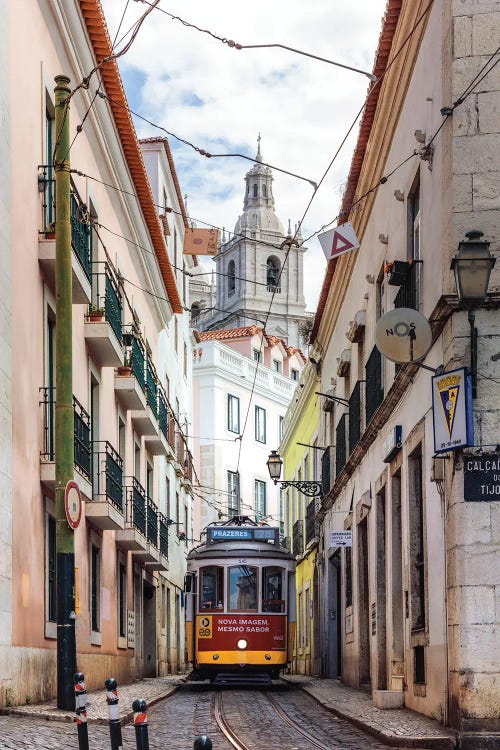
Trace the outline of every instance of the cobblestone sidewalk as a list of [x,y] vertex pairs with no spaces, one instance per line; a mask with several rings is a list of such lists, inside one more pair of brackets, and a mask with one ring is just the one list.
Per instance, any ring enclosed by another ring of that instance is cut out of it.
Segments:
[[[137,698],[144,699],[149,707],[172,694],[185,680],[185,676],[167,676],[169,677],[150,678],[123,685],[118,685],[119,706],[121,723],[124,724],[133,718],[132,703]],[[38,719],[42,718],[55,721],[68,721],[73,722],[75,715],[74,711],[65,711],[57,708],[55,700],[49,702],[30,705],[25,705],[0,709],[2,715],[31,716]],[[87,712],[88,722],[103,724],[108,724],[108,710],[105,691],[104,689],[87,693]]]
[[285,675],[284,680],[301,687],[325,708],[341,718],[347,719],[373,736],[377,737],[392,746],[402,747],[425,748],[433,750],[448,750],[457,746],[457,739],[455,734],[443,726],[437,721],[405,708],[382,710],[373,705],[370,695],[342,684],[339,680],[317,678],[301,675]]

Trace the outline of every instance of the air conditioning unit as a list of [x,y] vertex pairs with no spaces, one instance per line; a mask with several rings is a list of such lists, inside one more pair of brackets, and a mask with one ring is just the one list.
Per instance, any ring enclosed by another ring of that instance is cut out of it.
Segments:
[[366,324],[366,310],[359,310],[355,315],[353,321],[350,322],[349,328],[346,334],[348,340],[353,343],[359,343],[363,337]]
[[327,396],[333,396],[334,392],[333,389],[329,389],[323,398],[322,405],[322,410],[325,412],[332,412],[335,404],[334,400],[330,398],[327,398]]
[[402,448],[402,425],[396,425],[388,435],[383,444],[383,461],[386,463],[390,463],[397,454]]

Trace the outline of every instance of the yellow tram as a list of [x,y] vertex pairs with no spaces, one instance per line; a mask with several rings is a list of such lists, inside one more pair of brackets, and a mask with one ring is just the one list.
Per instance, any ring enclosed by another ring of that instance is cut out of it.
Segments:
[[279,545],[279,528],[258,525],[246,517],[237,516],[221,524],[210,524],[206,530],[206,541],[189,553],[186,581],[186,634],[189,661],[194,665],[191,679],[207,679],[220,683],[238,680],[250,681],[276,679],[292,658],[296,624],[295,605],[295,560],[291,553]]

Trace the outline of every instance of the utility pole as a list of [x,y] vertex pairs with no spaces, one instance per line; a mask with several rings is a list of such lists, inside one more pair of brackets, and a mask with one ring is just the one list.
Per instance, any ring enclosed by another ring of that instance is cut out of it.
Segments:
[[74,533],[67,520],[65,506],[65,490],[67,482],[73,479],[74,465],[74,417],[72,395],[72,261],[70,210],[70,177],[69,148],[70,144],[69,111],[70,80],[66,75],[55,76],[55,122],[56,140],[54,164],[56,188],[56,384],[55,439],[56,527],[57,648],[57,707],[71,711],[74,707],[74,689],[73,678],[76,668],[74,546]]

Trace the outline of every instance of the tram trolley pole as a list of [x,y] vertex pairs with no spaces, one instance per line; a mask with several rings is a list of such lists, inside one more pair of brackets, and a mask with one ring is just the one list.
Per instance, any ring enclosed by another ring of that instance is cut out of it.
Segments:
[[78,736],[78,742],[79,750],[89,750],[88,727],[87,720],[86,697],[87,694],[84,679],[84,674],[80,672],[74,673],[74,684],[75,708]]
[[147,705],[145,700],[141,699],[137,699],[133,702],[132,707],[134,714],[134,722],[136,745],[137,750],[149,750],[148,728],[147,721]]
[[121,724],[119,714],[117,685],[117,681],[113,678],[109,678],[105,681],[106,695],[106,701],[108,706],[109,718],[109,726],[111,745],[111,750],[122,750],[123,745],[122,740]]

